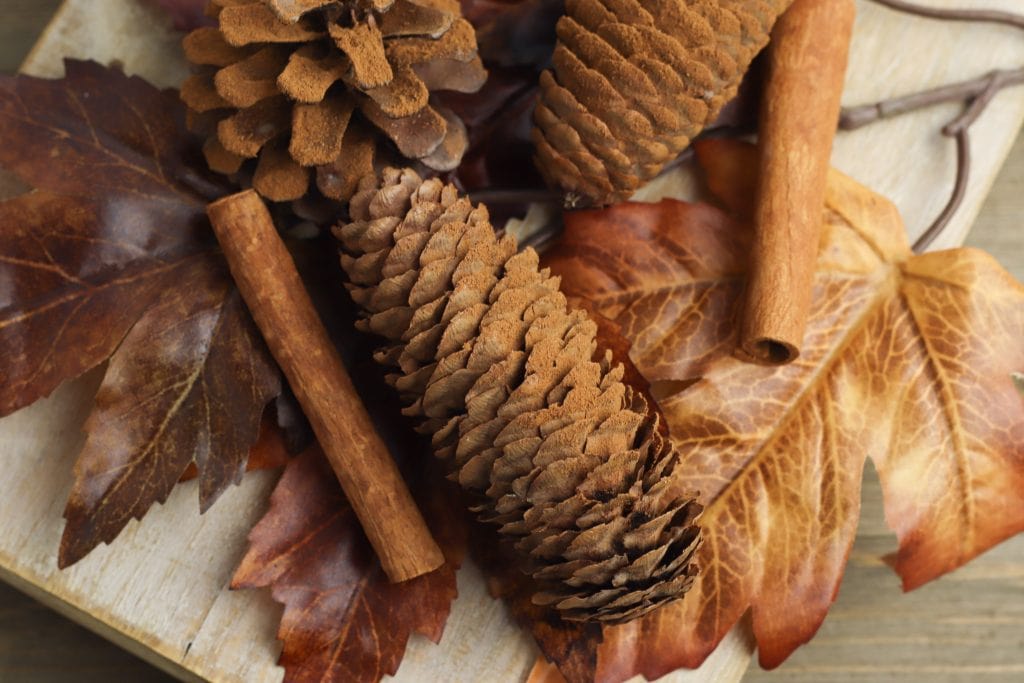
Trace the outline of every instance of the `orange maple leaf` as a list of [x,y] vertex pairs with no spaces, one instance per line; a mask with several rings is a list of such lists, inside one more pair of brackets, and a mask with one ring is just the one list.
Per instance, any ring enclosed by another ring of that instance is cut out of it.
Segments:
[[1024,288],[984,252],[966,248],[914,256],[894,205],[836,171],[830,175],[814,307],[801,358],[787,367],[771,368],[743,363],[732,356],[750,234],[748,219],[755,185],[753,147],[711,140],[697,148],[710,184],[737,220],[708,205],[667,201],[568,214],[562,243],[546,256],[546,264],[563,277],[563,292],[586,299],[634,342],[632,358],[652,383],[686,463],[679,469],[706,504],[700,578],[687,598],[636,622],[606,630],[599,652],[596,678],[619,681],[640,672],[651,680],[679,667],[697,667],[749,609],[763,667],[774,668],[817,631],[835,597],[856,531],[863,465],[870,455],[882,480],[886,515],[900,542],[894,565],[907,591],[958,567],[1024,527],[1024,397],[1015,389],[1013,374],[1024,366]]

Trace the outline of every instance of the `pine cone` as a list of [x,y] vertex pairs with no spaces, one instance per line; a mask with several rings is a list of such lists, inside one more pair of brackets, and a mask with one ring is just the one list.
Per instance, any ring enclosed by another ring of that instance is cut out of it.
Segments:
[[476,92],[487,77],[477,53],[474,29],[460,14],[458,0],[211,0],[207,11],[218,20],[219,28],[199,28],[184,39],[185,54],[199,68],[181,89],[193,129],[208,136],[204,149],[210,167],[219,172],[234,175],[249,159],[257,159],[252,184],[261,195],[277,202],[302,198],[309,189],[311,169],[315,169],[317,188],[330,199],[348,200],[361,176],[372,172],[382,132],[406,159],[418,160],[431,169],[446,171],[456,168],[468,143],[465,127],[450,111],[431,105],[430,92],[438,90]]
[[474,503],[474,510],[511,539],[541,588],[534,601],[554,605],[565,619],[617,622],[633,619],[683,594],[693,581],[699,532],[694,523],[700,508],[673,473],[679,458],[661,428],[660,415],[643,394],[623,381],[624,369],[608,352],[597,352],[597,325],[584,311],[571,309],[559,288],[559,279],[538,268],[538,256],[531,248],[518,253],[512,236],[496,237],[486,211],[436,179],[424,181],[412,170],[387,170],[382,183],[366,177],[349,205],[353,222],[334,229],[343,246],[342,264],[350,279],[349,291],[365,313],[359,327],[387,339],[375,359],[397,371],[390,378],[423,432],[432,436],[433,447]]
[[547,71],[541,77],[541,100],[535,112],[533,135],[538,166],[550,184],[566,191],[568,204],[599,205],[623,201],[672,161],[736,94],[742,77],[756,54],[766,45],[773,23],[792,0],[566,0],[566,13],[557,24],[558,41],[553,59],[554,73]]

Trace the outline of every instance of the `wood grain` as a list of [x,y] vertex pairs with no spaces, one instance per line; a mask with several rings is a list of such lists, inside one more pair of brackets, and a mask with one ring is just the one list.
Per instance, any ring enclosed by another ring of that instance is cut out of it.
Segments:
[[[194,484],[182,486],[162,505],[70,571],[57,572],[55,560],[73,459],[81,440],[79,429],[99,378],[95,374],[61,388],[50,398],[0,422],[0,566],[1,578],[184,680],[277,681],[275,629],[279,610],[262,591],[230,592],[224,589],[242,550],[246,530],[262,512],[274,475],[253,474],[200,518]],[[878,558],[895,544],[883,525],[877,480],[868,477],[864,497],[865,516],[838,604],[815,641],[798,651],[775,675],[751,669],[747,680],[848,681],[905,680],[956,681],[979,677],[986,681],[1021,680],[1024,663],[1024,538],[1015,539],[954,574],[907,596],[900,596],[895,578]],[[860,1],[845,102],[854,104],[1024,61],[1024,47],[1017,34],[998,28],[925,25]],[[957,110],[945,107],[840,136],[833,162],[862,181],[893,196],[917,235],[943,205],[953,173],[953,146],[936,132]],[[121,60],[130,72],[144,74],[162,85],[175,85],[185,71],[173,48],[177,40],[154,15],[131,0],[70,0],[27,64],[34,73],[59,74],[61,54]],[[459,576],[460,598],[440,648],[414,639],[398,680],[521,681],[535,653],[500,605],[486,597],[478,572],[469,566]],[[1019,143],[971,243],[988,248],[1024,279],[1024,243],[1018,228],[1024,205],[1024,144]],[[967,230],[1024,115],[1024,91],[1006,92],[978,126],[975,175],[964,210],[945,244],[958,243]],[[76,675],[75,648],[82,648],[81,666],[93,666],[95,640],[79,646],[67,641],[65,651],[21,649],[0,660],[0,681],[88,680]],[[751,644],[744,629],[734,630],[701,672],[676,674],[672,681],[737,681],[747,666]],[[693,182],[679,176],[664,178],[643,193],[650,199],[662,193],[682,194]],[[934,5],[1018,8],[1018,0],[927,0]],[[96,680],[154,680],[126,663]],[[0,0],[0,15],[10,7],[45,9],[40,0]],[[0,654],[17,642],[0,621]],[[0,614],[9,605],[0,591]]]

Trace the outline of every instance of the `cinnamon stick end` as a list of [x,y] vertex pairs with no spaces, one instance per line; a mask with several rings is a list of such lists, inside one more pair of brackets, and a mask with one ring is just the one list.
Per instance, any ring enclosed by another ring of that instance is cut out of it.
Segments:
[[745,361],[770,366],[784,365],[792,362],[799,357],[800,351],[798,346],[785,340],[769,338],[757,338],[742,345],[737,351],[737,356]]
[[254,190],[248,189],[229,195],[220,198],[210,203],[207,207],[207,211],[210,216],[215,228],[219,225],[224,223],[223,216],[236,210],[236,207],[244,205],[250,207],[255,206],[257,203],[265,206],[262,201]]
[[391,583],[401,583],[432,572],[440,568],[446,560],[439,546],[431,540],[430,544],[424,544],[414,552],[406,552],[393,556],[387,553],[379,553],[379,557],[386,575]]

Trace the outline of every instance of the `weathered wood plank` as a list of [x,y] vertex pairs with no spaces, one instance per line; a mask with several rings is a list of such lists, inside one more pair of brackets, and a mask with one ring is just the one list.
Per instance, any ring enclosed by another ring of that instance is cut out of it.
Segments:
[[[184,485],[140,524],[132,524],[112,546],[102,548],[70,571],[57,572],[54,558],[62,524],[60,512],[70,484],[71,465],[81,439],[79,429],[98,378],[94,375],[64,387],[47,400],[0,422],[0,462],[8,475],[0,483],[0,576],[183,679],[277,681],[282,673],[273,664],[278,647],[273,637],[279,610],[262,591],[231,593],[223,589],[244,546],[244,533],[261,512],[274,476],[257,474],[229,493],[205,516],[198,515],[194,485]],[[846,102],[853,103],[970,75],[995,66],[1024,61],[1024,46],[998,29],[926,26],[862,3]],[[895,197],[913,229],[920,230],[944,202],[952,167],[951,146],[935,132],[955,110],[950,107],[890,122],[839,138],[835,159],[838,166],[864,182]],[[60,55],[114,60],[162,85],[175,85],[185,71],[175,48],[176,39],[153,14],[130,0],[69,0],[25,67],[34,74],[59,74]],[[424,678],[455,680],[521,680],[535,653],[523,635],[510,624],[504,608],[484,595],[479,577],[470,567],[460,575],[460,598],[440,648],[414,639],[398,678],[411,681]],[[964,234],[1024,114],[1024,93],[1006,93],[980,124],[974,142],[983,151],[975,157],[975,177],[965,209],[947,237],[953,243]],[[874,594],[858,586],[895,585],[895,579],[877,563],[880,521],[868,513],[838,611],[848,593],[852,605]],[[735,631],[700,673],[674,675],[673,680],[738,680],[747,664],[750,644],[745,632]],[[980,583],[960,592],[958,609],[964,620],[984,618],[985,612],[970,609],[979,598],[1020,602],[1020,595]],[[823,628],[823,655],[792,672],[805,680],[844,679],[830,659],[828,633]],[[890,633],[907,638],[929,638],[936,613],[925,610],[909,621],[895,622]],[[942,646],[912,654],[899,671],[922,674],[946,663]],[[908,598],[877,600],[880,609],[917,611],[915,598],[956,579],[958,573]],[[1016,7],[1015,0],[933,0],[933,4]],[[852,661],[874,655],[870,647],[850,648]],[[856,621],[832,617],[824,628]],[[1000,232],[1002,244],[1015,245],[1012,233]],[[817,640],[791,660],[817,650]],[[679,179],[667,179],[661,185],[681,188]],[[868,487],[865,501],[878,496]],[[936,661],[914,670],[931,656]],[[985,643],[975,649],[984,657]]]

